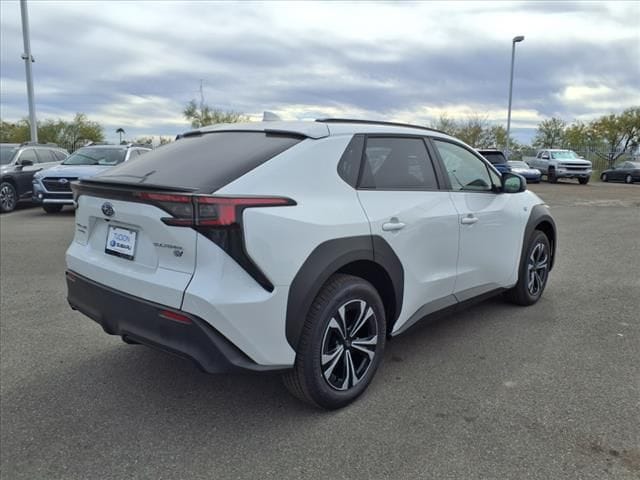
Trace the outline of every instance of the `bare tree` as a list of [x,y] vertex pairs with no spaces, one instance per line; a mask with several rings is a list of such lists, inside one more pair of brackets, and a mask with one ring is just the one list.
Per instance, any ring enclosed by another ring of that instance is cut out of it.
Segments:
[[241,113],[233,111],[225,111],[209,107],[207,104],[203,103],[199,106],[195,100],[191,100],[186,106],[183,112],[186,119],[190,121],[193,128],[198,128],[209,125],[220,123],[236,123],[249,121],[248,117]]

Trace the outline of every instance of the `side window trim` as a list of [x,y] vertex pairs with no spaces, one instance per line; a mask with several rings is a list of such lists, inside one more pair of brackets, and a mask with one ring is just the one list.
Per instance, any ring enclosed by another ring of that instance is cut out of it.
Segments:
[[452,186],[441,158],[435,146],[432,141],[432,137],[425,137],[425,142],[433,163],[440,190],[448,191],[452,191]]
[[[356,190],[375,191],[422,191],[426,192],[443,190],[443,182],[432,152],[427,137],[420,135],[385,133],[376,133],[374,134],[365,134],[356,186]],[[361,184],[364,167],[366,160],[366,154],[367,144],[370,138],[394,138],[421,139],[425,147],[428,159],[435,175],[436,184],[436,188],[417,188],[411,187],[403,188],[399,187],[391,188],[374,188],[362,187]]]
[[[489,167],[490,163],[476,152],[462,144],[451,139],[438,137],[429,137],[431,141],[440,141],[449,143],[465,150],[482,162],[487,170],[487,174],[491,180],[493,187],[500,187],[493,185],[493,179],[490,172],[490,169],[495,167]],[[448,190],[452,192],[461,192],[486,193],[494,194],[498,193],[492,188],[491,190],[455,190],[453,188],[447,174],[446,176],[447,180]],[[445,169],[444,162],[434,144],[433,146],[433,150],[444,173],[446,174],[446,167]]]

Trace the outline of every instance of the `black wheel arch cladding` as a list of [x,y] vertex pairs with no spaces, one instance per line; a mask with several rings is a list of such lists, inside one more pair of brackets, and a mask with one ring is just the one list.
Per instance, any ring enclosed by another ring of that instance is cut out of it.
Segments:
[[393,325],[401,310],[402,305],[404,282],[404,270],[400,261],[388,243],[380,236],[363,235],[329,240],[318,245],[301,266],[293,280],[288,295],[285,332],[288,343],[296,351],[307,314],[311,305],[323,286],[332,275],[348,265],[360,261],[368,261],[377,264],[387,273],[393,285],[394,307],[393,318],[387,318],[387,325]]
[[551,258],[549,272],[553,268],[557,246],[557,231],[555,223],[549,212],[547,205],[535,205],[531,210],[527,224],[525,228],[521,254],[521,261],[525,258],[528,247],[533,234],[537,230],[542,231],[548,238],[551,249]]

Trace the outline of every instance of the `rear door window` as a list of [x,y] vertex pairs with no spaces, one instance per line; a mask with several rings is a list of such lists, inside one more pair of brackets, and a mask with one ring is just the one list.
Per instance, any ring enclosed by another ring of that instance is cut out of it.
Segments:
[[54,151],[51,153],[53,153],[56,159],[56,161],[62,161],[67,158],[67,156],[64,152],[60,151]]
[[48,163],[57,161],[57,160],[55,156],[51,150],[43,148],[37,148],[37,153],[40,163]]
[[369,189],[392,190],[413,190],[434,189],[438,188],[436,176],[423,139],[419,138],[389,137],[369,137],[366,143],[365,152],[360,181],[360,188]]
[[302,137],[283,134],[273,134],[262,132],[228,131],[230,132],[215,132],[183,137],[177,141],[142,155],[133,162],[127,162],[92,178],[96,181],[171,187],[207,193],[213,192],[302,141]]

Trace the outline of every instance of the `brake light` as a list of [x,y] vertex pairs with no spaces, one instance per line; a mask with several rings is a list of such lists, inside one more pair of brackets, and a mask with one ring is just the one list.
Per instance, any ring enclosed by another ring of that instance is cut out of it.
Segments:
[[229,197],[202,195],[181,195],[144,192],[137,192],[137,196],[142,200],[155,205],[170,213],[172,217],[162,218],[163,223],[174,226],[199,227],[229,227],[240,223],[242,211],[246,208],[284,206],[296,205],[293,200],[282,197]]

